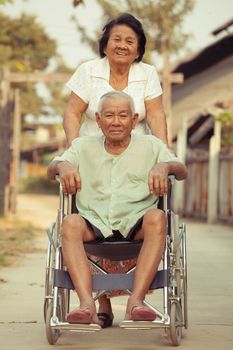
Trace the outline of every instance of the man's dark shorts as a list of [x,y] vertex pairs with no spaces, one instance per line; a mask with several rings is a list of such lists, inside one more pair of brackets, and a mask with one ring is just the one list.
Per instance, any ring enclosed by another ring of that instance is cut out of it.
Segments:
[[139,230],[141,229],[143,220],[143,218],[142,216],[130,230],[126,238],[117,230],[112,230],[112,236],[105,238],[99,229],[91,223],[86,219],[84,218],[87,224],[93,231],[95,237],[95,241],[100,243],[106,241],[110,242],[113,241],[130,241],[134,240],[134,238]]

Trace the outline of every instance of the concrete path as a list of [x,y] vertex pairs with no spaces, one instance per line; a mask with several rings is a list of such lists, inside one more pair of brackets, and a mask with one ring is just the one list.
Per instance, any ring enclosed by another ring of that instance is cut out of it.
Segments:
[[[180,349],[197,350],[228,350],[233,348],[233,227],[218,225],[213,226],[199,223],[187,222],[188,240],[189,322],[189,328],[185,333]],[[42,234],[37,243],[43,249],[41,253],[28,254],[18,267],[1,269],[0,276],[8,282],[0,284],[0,350],[46,350],[52,348],[47,342],[45,335],[45,328],[43,320],[43,311],[45,253],[47,242],[44,230],[55,217],[57,205],[57,198],[48,196],[44,198],[36,196],[21,196],[19,204],[19,216],[29,220],[35,215],[36,209],[39,213],[34,221],[43,229]],[[131,350],[170,349],[170,345],[163,336],[163,330],[136,331],[119,329],[117,325],[123,317],[126,297],[113,298],[113,308],[115,316],[114,327],[107,329],[95,334],[66,332],[62,334],[56,345],[61,350],[82,350],[86,349],[93,350],[99,349],[108,350]],[[154,293],[151,298],[157,306],[160,302],[159,293]]]

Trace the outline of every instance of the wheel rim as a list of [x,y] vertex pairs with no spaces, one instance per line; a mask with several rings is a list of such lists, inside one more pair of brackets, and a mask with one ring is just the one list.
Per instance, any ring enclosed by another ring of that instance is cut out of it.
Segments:
[[186,229],[184,223],[183,226],[183,235],[182,246],[183,264],[184,269],[183,284],[183,298],[182,302],[183,316],[184,326],[186,330],[188,327],[188,303],[187,284],[187,260],[186,241]]

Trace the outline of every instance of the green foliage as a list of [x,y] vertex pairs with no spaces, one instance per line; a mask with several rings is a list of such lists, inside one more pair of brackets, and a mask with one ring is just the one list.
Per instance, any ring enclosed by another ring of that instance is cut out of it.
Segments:
[[3,5],[7,3],[11,3],[12,5],[13,1],[14,0],[0,0],[0,5]]
[[[54,114],[58,115],[62,115],[67,104],[69,96],[68,95],[64,93],[64,84],[59,84],[56,82],[52,82],[48,84],[48,86],[50,94],[50,100],[48,101],[48,105],[54,112]],[[70,73],[71,76],[73,72],[73,69],[68,68],[64,63],[62,59],[61,58],[58,60],[58,64],[55,72],[58,73]]]
[[163,50],[167,50],[171,53],[177,53],[180,49],[184,47],[189,35],[182,32],[181,26],[184,18],[193,8],[194,4],[194,0],[110,0],[97,0],[98,3],[103,10],[102,22],[101,27],[97,29],[95,38],[90,37],[88,34],[88,27],[83,27],[77,22],[78,29],[82,34],[83,40],[88,43],[95,52],[97,52],[98,46],[96,41],[96,37],[100,37],[101,30],[104,24],[122,12],[128,12],[134,15],[142,22],[147,38],[147,52],[146,50],[144,61],[151,62],[151,54],[154,49],[161,54]]
[[38,95],[36,90],[35,85],[29,83],[27,84],[21,84],[18,86],[20,89],[20,97],[21,105],[22,115],[25,115],[29,113],[35,115],[39,115],[42,113],[44,104],[43,99],[39,96]]
[[220,113],[217,118],[221,123],[222,127],[222,137],[221,135],[222,146],[229,146],[233,145],[233,111],[225,111],[227,112]]
[[48,65],[50,58],[56,55],[56,42],[49,37],[41,25],[36,22],[36,17],[23,14],[18,18],[13,19],[0,13],[0,19],[1,23],[0,30],[0,68],[7,64],[10,68],[11,71],[20,72],[28,72],[45,69]]
[[[9,67],[10,71],[23,73],[26,72],[32,72],[36,70],[43,70],[48,67],[50,59],[56,56],[56,42],[49,37],[41,25],[36,22],[36,17],[23,14],[18,18],[13,19],[0,13],[0,20],[1,24],[0,29],[0,70],[5,66]],[[16,83],[12,84],[13,88],[20,88],[22,105],[21,107],[22,115],[30,114],[38,115],[42,113],[44,105],[43,100],[38,95],[35,87],[33,84]]]

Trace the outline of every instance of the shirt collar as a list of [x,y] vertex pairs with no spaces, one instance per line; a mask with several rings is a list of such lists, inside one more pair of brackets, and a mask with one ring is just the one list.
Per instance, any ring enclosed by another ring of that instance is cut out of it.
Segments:
[[[103,58],[98,60],[92,71],[92,76],[95,77],[104,79],[109,82],[110,68],[109,62],[106,56]],[[128,82],[141,81],[146,81],[146,75],[143,68],[142,63],[141,63],[136,62],[131,65],[130,69]]]
[[107,57],[105,57],[101,59],[98,59],[92,71],[91,75],[94,77],[101,78],[106,80],[109,81],[110,68],[109,63]]

